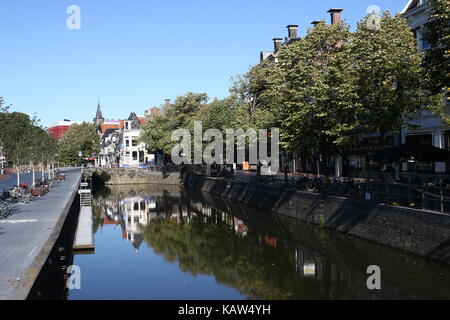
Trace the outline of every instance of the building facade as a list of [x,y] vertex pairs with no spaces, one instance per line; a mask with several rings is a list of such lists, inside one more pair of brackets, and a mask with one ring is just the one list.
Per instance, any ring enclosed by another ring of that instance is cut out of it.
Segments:
[[144,165],[153,164],[155,159],[155,155],[149,152],[145,143],[139,141],[140,134],[142,129],[143,120],[138,117],[133,111],[128,118],[128,119],[123,122],[123,127],[120,133],[120,167],[136,167]]
[[93,121],[96,127],[96,131],[100,137],[100,150],[97,161],[97,165],[101,167],[137,167],[156,164],[156,153],[148,150],[145,143],[138,141],[142,130],[142,125],[147,121],[160,114],[160,108],[152,108],[145,111],[144,117],[138,117],[133,111],[126,120],[105,120],[102,115],[100,104],[97,107],[96,115]]
[[[425,110],[419,113],[415,119],[411,123],[416,129],[411,129],[403,128],[401,140],[402,143],[422,143],[429,144],[442,149],[449,150],[450,134],[450,127],[444,123],[441,119],[430,112]],[[417,41],[418,50],[425,51],[430,48],[430,44],[424,38],[427,32],[427,26],[431,17],[431,8],[428,0],[409,0],[401,13],[406,18]],[[435,172],[439,173],[450,172],[450,167],[449,163],[430,163],[424,165],[423,170],[429,172]],[[408,165],[404,162],[402,170],[407,170]]]
[[60,121],[56,123],[51,125],[47,130],[48,134],[54,136],[57,140],[61,140],[63,136],[69,129],[71,125],[76,124],[81,124],[81,122],[77,122],[68,120],[63,120],[65,121]]

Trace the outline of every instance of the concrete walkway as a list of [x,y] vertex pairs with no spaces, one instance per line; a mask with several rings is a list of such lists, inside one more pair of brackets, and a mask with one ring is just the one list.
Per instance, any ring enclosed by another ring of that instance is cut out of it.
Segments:
[[48,256],[58,236],[77,191],[81,175],[81,168],[62,169],[66,176],[66,181],[57,183],[45,197],[35,198],[28,204],[12,204],[12,215],[5,219],[0,221],[0,300],[25,299]]

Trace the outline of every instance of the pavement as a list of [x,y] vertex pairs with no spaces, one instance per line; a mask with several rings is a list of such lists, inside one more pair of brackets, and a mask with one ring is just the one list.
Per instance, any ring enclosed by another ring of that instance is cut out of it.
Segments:
[[[49,254],[58,236],[77,191],[81,175],[81,168],[61,169],[66,175],[66,180],[58,183],[45,196],[33,199],[28,204],[15,204],[11,205],[12,213],[7,219],[0,220],[0,300],[21,300],[26,298]],[[11,182],[11,178],[0,182],[0,188],[7,188]],[[27,178],[31,183],[31,174],[23,174],[21,180],[27,182]],[[16,185],[15,175],[12,175],[12,185]]]

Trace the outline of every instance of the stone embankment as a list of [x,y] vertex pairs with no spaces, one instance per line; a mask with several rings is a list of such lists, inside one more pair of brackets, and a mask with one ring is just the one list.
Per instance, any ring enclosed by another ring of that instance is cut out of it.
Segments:
[[84,170],[84,177],[92,177],[94,184],[117,185],[147,184],[170,185],[180,185],[180,174],[177,172],[162,172],[138,169],[124,168],[114,168],[110,169],[106,168],[100,168],[96,169],[88,169]]
[[276,213],[347,234],[428,258],[450,264],[450,215],[436,212],[386,205],[380,203],[309,193],[286,188],[253,183],[235,181],[227,179],[211,178],[193,175],[184,177],[183,185],[186,190],[192,189],[199,190],[224,198],[237,201],[246,205]]

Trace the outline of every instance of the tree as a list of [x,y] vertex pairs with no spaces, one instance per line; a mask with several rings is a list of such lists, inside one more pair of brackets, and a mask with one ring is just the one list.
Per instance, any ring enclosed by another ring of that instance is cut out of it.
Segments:
[[237,96],[240,100],[246,104],[250,119],[255,120],[256,114],[258,110],[267,109],[271,105],[267,95],[267,90],[271,84],[269,75],[273,65],[269,61],[264,61],[259,64],[251,67],[248,72],[241,76],[237,76],[233,78],[233,84],[230,90],[231,93]]
[[78,153],[81,151],[83,156],[90,156],[99,152],[99,137],[95,130],[95,126],[89,123],[83,122],[84,123],[72,125],[59,142],[58,151],[59,161],[66,163],[76,163],[81,164],[81,160]]
[[430,0],[431,12],[430,22],[426,24],[427,32],[423,38],[430,44],[430,48],[426,49],[424,60],[424,65],[426,72],[426,84],[431,96],[436,101],[445,103],[435,103],[432,109],[435,113],[441,117],[445,122],[450,123],[450,117],[443,107],[448,103],[448,91],[450,87],[450,3],[446,0]]
[[430,22],[426,24],[427,32],[423,38],[430,44],[430,48],[426,50],[424,63],[427,73],[428,89],[433,93],[441,93],[443,89],[448,90],[450,87],[450,80],[449,76],[450,72],[450,2],[446,0],[430,0],[431,12]]
[[3,151],[8,161],[12,162],[16,168],[17,174],[17,185],[20,185],[20,165],[24,163],[29,159],[31,147],[34,143],[33,134],[33,130],[34,126],[29,116],[19,112],[14,112],[10,113],[0,113],[0,125],[2,129],[0,132],[0,140],[3,146]]
[[173,142],[170,140],[171,136],[170,134],[173,129],[173,126],[169,118],[163,114],[154,117],[148,121],[147,120],[143,126],[143,129],[141,133],[140,140],[146,143],[148,149],[155,151],[160,150],[164,152],[169,154],[173,146]]
[[10,105],[6,105],[4,99],[4,97],[0,96],[0,113],[7,113],[9,111]]
[[356,118],[364,133],[379,132],[382,139],[388,131],[399,132],[403,125],[408,125],[408,120],[415,117],[418,111],[425,107],[431,107],[433,101],[427,100],[425,84],[423,80],[422,56],[417,50],[415,40],[405,19],[399,15],[391,17],[386,11],[380,21],[379,27],[375,28],[369,22],[369,15],[359,23],[353,38],[353,51],[356,61],[354,68],[358,79],[358,97],[360,106],[357,110]]
[[271,101],[274,105],[274,117],[280,119],[282,144],[287,150],[298,151],[310,155],[319,151],[327,157],[339,153],[342,147],[347,144],[357,128],[354,116],[357,104],[356,83],[352,67],[354,63],[350,45],[351,34],[346,24],[328,25],[321,23],[309,30],[306,37],[290,45],[281,48],[278,55],[278,61],[271,71],[271,78],[273,82],[270,88]]
[[239,100],[236,95],[231,95],[223,99],[214,99],[212,102],[205,105],[198,111],[196,117],[195,115],[196,120],[202,121],[203,130],[214,129],[218,129],[224,132],[229,128],[233,128],[236,120],[235,117],[235,112],[240,106]]
[[154,118],[144,124],[142,134],[141,132],[140,140],[146,143],[149,149],[160,150],[167,154],[171,154],[172,147],[177,143],[171,140],[172,131],[183,128],[193,131],[193,123],[197,118],[198,113],[207,103],[209,99],[207,95],[203,93],[195,93],[189,92],[184,95],[177,97],[173,104],[163,106],[162,115],[154,117]]

